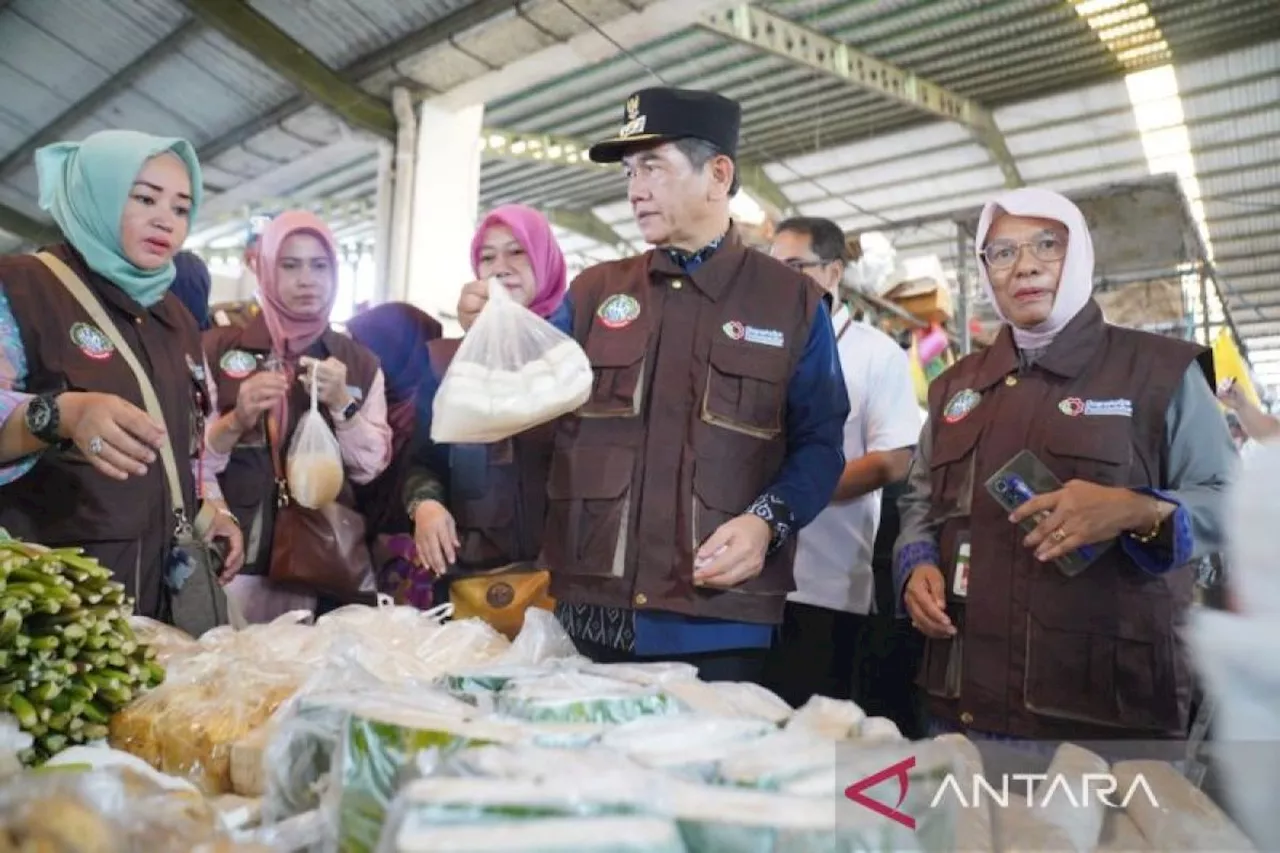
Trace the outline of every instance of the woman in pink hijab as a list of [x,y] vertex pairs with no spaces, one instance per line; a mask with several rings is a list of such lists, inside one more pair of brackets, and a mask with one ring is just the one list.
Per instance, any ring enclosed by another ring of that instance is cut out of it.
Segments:
[[[545,425],[495,445],[438,445],[430,441],[430,401],[461,341],[457,339],[437,339],[428,344],[432,369],[427,404],[421,405],[406,500],[412,520],[419,563],[438,575],[456,566],[460,572],[488,569],[538,558],[546,506],[545,491],[554,425]],[[515,300],[539,316],[563,328],[569,320],[563,304],[567,288],[566,264],[547,220],[535,210],[519,205],[505,205],[490,212],[479,225],[472,242],[472,267],[479,280],[499,279]]]
[[[931,734],[959,730],[971,737],[1039,741],[1186,738],[1192,680],[1177,631],[1192,600],[1195,561],[1222,548],[1224,491],[1233,463],[1234,449],[1216,403],[1206,349],[1191,342],[1110,325],[1092,296],[1095,254],[1085,218],[1073,202],[1047,189],[1019,189],[1000,196],[983,208],[975,249],[983,283],[1004,325],[993,344],[962,359],[929,385],[929,414],[900,504],[902,529],[895,548],[895,582],[905,614],[928,639],[921,678],[933,722]],[[987,482],[1020,499],[1008,506],[988,493]]]
[[306,591],[276,589],[266,578],[270,563],[276,491],[272,452],[279,454],[282,465],[299,420],[310,407],[310,383],[314,376],[321,415],[337,437],[346,476],[339,501],[353,507],[352,485],[368,483],[389,466],[393,434],[388,426],[384,376],[376,357],[367,348],[332,329],[329,318],[336,296],[339,259],[335,240],[323,221],[306,211],[288,211],[271,221],[262,234],[256,266],[262,312],[242,327],[215,328],[205,334],[204,347],[214,375],[222,414],[207,429],[209,463],[218,473],[230,510],[249,538],[242,577],[227,590],[239,598],[249,621],[266,621],[288,610],[316,608],[317,596]]

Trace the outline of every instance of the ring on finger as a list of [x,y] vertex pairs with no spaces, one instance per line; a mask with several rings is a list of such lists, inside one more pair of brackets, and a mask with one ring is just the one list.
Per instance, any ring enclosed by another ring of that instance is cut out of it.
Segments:
[[1050,535],[1054,542],[1060,543],[1066,539],[1067,535],[1063,528],[1059,528]]
[[103,452],[105,445],[104,440],[99,436],[93,436],[87,443],[87,448],[90,454],[97,456]]

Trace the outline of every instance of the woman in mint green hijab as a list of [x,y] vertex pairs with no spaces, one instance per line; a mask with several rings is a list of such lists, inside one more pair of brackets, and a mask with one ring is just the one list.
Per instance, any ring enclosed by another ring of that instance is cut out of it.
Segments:
[[[35,157],[40,187],[40,207],[49,212],[67,239],[91,268],[147,308],[160,301],[172,283],[176,271],[172,260],[185,238],[201,199],[201,170],[193,147],[184,139],[156,137],[134,131],[113,130],[96,133],[80,143],[62,142],[39,149]],[[167,224],[156,216],[155,207],[165,189],[178,216]]]
[[[201,194],[201,172],[193,147],[184,140],[115,130],[41,148],[35,156],[42,205],[66,237],[40,254],[0,256],[0,525],[19,538],[56,547],[79,546],[111,569],[137,601],[138,613],[162,619],[170,615],[168,591],[188,577],[174,550],[174,517],[159,449],[170,445],[177,460],[187,517],[193,520],[202,500],[216,518],[208,536],[228,542],[227,580],[238,566],[242,540],[213,477],[203,471],[204,418],[215,409],[199,332],[187,308],[168,291],[175,275],[173,259],[187,237]],[[149,413],[140,384],[121,351],[126,347],[137,357],[159,402],[157,417]],[[59,268],[81,279],[97,307],[86,311],[59,278]]]

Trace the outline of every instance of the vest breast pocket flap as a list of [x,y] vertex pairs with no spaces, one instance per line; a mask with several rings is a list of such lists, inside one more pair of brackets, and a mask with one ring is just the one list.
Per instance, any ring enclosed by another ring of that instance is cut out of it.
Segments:
[[1073,479],[1080,479],[1108,486],[1129,485],[1128,476],[1133,456],[1132,421],[1127,418],[1081,418],[1054,425],[1044,440],[1050,458],[1044,460],[1063,482]]
[[945,507],[945,514],[970,515],[975,483],[976,448],[984,433],[985,425],[980,419],[972,418],[953,423],[939,421],[933,440],[930,458],[931,476],[934,503],[940,507]]
[[579,411],[579,416],[591,418],[637,416],[641,413],[647,344],[647,336],[637,323],[628,327],[616,329],[593,328],[584,347],[594,374],[593,390],[590,398]]
[[791,365],[788,352],[751,344],[743,345],[720,344],[711,346],[706,384],[701,410],[702,419],[709,424],[763,439],[773,439],[782,432],[787,383]]
[[626,527],[629,510],[635,452],[627,448],[608,446],[578,446],[559,451],[553,458],[547,485],[548,515],[543,549],[550,569],[574,574],[621,577],[624,573],[626,546]]

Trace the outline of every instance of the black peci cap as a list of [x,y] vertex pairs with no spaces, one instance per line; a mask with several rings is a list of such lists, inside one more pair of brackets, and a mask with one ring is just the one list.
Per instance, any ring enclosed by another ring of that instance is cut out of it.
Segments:
[[707,91],[661,87],[639,90],[626,99],[623,124],[616,137],[594,144],[588,152],[591,160],[598,163],[618,163],[626,152],[638,145],[653,144],[680,138],[697,138],[714,145],[718,151],[732,158],[736,157],[741,117],[741,107],[735,100]]

